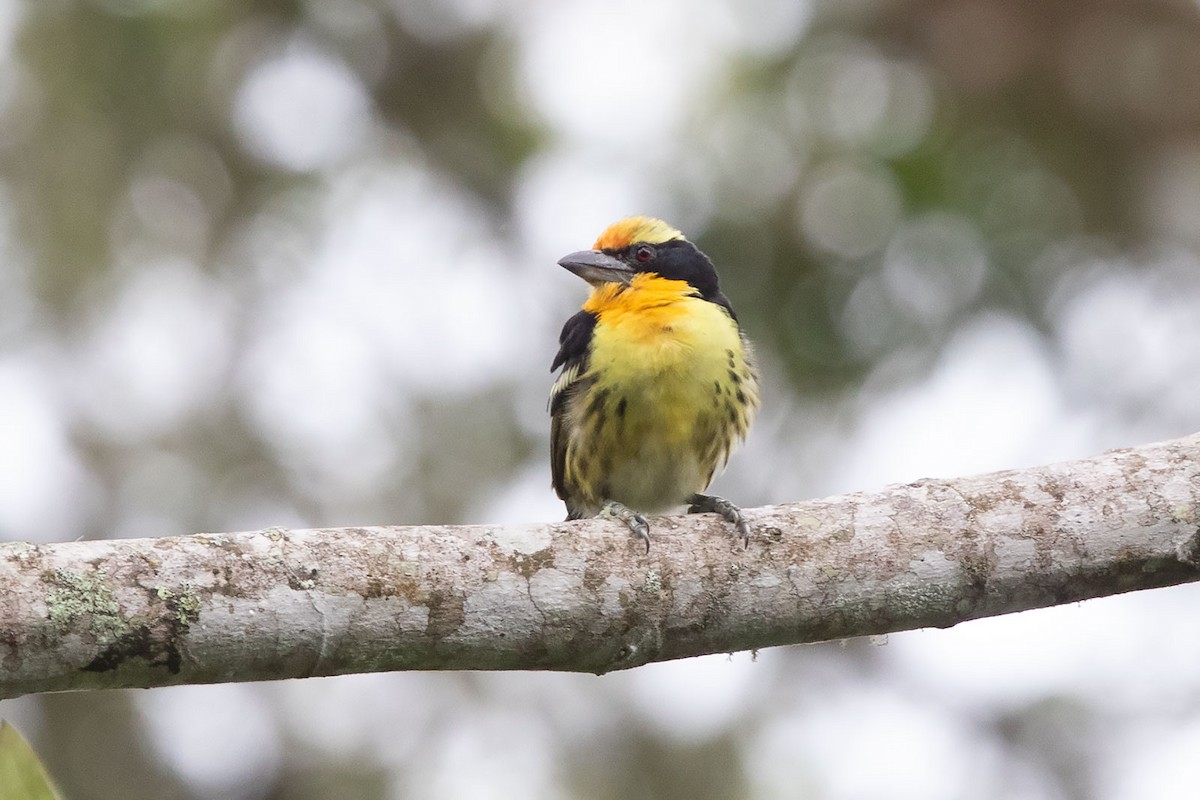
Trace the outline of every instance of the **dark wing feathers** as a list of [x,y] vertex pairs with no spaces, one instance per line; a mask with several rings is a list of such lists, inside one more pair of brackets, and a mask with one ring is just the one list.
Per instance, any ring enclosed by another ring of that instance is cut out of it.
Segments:
[[592,335],[597,319],[593,313],[581,310],[568,319],[559,336],[560,348],[553,361],[550,369],[551,373],[563,365],[586,360]]
[[567,320],[560,335],[560,348],[553,361],[551,372],[562,366],[562,371],[552,388],[548,405],[552,418],[551,435],[551,461],[553,486],[560,499],[568,500],[568,492],[565,482],[565,466],[569,433],[566,429],[567,400],[583,386],[581,379],[587,369],[587,363],[593,331],[597,320],[594,314],[581,310]]

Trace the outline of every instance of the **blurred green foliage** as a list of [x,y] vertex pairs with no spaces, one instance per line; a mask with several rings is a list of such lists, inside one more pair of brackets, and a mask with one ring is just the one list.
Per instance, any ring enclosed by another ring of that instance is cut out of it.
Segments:
[[6,797],[28,800],[58,800],[58,797],[40,761],[24,739],[8,722],[0,722],[0,794]]

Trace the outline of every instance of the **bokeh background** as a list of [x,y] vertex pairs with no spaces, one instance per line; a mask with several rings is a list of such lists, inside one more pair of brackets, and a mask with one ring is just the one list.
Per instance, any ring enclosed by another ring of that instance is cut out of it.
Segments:
[[[45,541],[300,526],[553,520],[564,513],[549,486],[545,400],[558,330],[586,288],[554,263],[625,213],[652,213],[672,221],[713,256],[766,373],[765,413],[717,489],[747,506],[1087,455],[1200,430],[1200,5],[1192,0],[667,0],[661,3],[464,0],[0,0],[0,538]],[[1194,797],[1200,738],[1200,591],[1185,586],[923,632],[657,665],[605,677],[546,674],[411,674],[22,698],[0,708],[31,739],[69,798],[282,800],[328,798],[699,798],[1165,800]]]

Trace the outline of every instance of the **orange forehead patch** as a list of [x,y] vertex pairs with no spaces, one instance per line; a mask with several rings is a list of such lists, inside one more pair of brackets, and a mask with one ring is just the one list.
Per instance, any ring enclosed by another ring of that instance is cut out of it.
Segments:
[[622,250],[635,243],[660,244],[667,241],[684,239],[682,233],[661,220],[644,216],[635,216],[623,219],[609,226],[595,242],[594,249],[603,251]]

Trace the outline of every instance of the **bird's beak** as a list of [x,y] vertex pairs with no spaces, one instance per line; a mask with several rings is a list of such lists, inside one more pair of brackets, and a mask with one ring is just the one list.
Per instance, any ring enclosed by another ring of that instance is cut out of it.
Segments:
[[572,253],[560,259],[557,263],[594,286],[606,283],[628,284],[635,272],[626,264],[615,258],[596,250],[585,250]]

